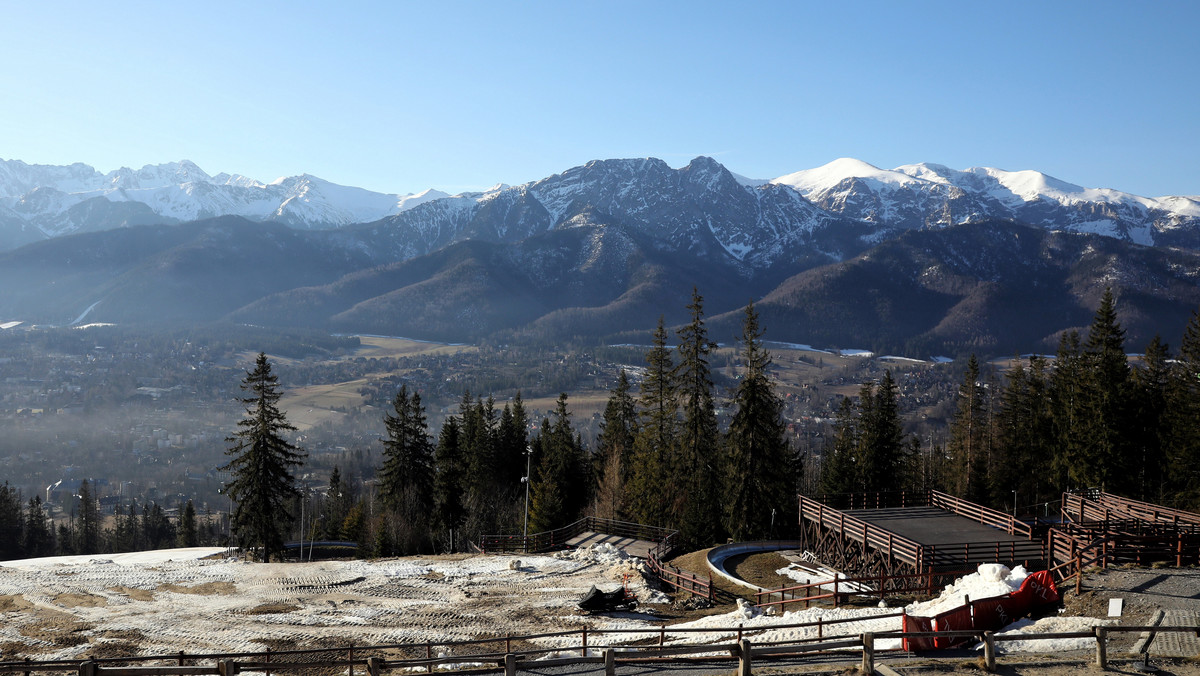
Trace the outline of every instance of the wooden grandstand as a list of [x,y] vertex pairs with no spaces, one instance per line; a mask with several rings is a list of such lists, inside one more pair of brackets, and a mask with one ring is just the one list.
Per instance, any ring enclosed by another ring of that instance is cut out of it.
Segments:
[[1176,566],[1200,565],[1200,514],[1130,499],[1099,491],[1063,494],[1060,523],[1048,531],[1048,547],[1057,567],[1067,572],[1059,577],[1066,577],[1093,566],[1104,567],[1115,564],[1145,565],[1161,562]]
[[1036,567],[1048,564],[1045,542],[1031,526],[1007,514],[936,491],[925,493],[905,492],[824,496],[819,500],[804,496],[799,497],[799,518],[804,546],[820,561],[853,577],[890,578],[917,574],[932,575],[970,570],[980,563],[993,562]]

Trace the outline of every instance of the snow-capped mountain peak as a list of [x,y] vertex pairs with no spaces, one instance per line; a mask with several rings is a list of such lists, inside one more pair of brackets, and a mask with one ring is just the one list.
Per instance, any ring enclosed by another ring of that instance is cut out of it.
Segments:
[[[279,178],[269,184],[241,175],[222,173],[211,176],[190,160],[144,166],[138,170],[124,167],[102,174],[84,163],[67,166],[30,165],[18,160],[0,160],[0,250],[30,241],[69,233],[144,223],[167,223],[224,215],[236,215],[258,220],[277,220],[300,228],[328,228],[376,220],[402,212],[422,203],[449,196],[441,191],[427,190],[415,195],[386,194],[338,184],[307,174]],[[104,208],[87,207],[101,199]]]
[[852,158],[839,158],[820,167],[796,172],[770,180],[771,183],[790,186],[806,196],[822,193],[836,187],[846,180],[851,178],[864,180],[877,189],[891,189],[913,185],[918,179],[896,170],[884,170],[862,161]]

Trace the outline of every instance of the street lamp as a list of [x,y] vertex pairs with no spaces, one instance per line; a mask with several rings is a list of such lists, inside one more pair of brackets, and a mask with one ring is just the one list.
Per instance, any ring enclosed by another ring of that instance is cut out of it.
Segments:
[[523,537],[523,550],[527,548],[528,527],[529,505],[529,488],[531,475],[530,471],[531,467],[531,457],[533,452],[532,445],[528,444],[526,449],[527,463],[526,473],[521,480],[525,485],[525,507]]

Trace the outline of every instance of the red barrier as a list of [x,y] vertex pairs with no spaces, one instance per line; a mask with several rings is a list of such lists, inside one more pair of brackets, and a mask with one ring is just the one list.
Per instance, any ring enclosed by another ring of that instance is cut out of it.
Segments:
[[[904,615],[902,625],[904,632],[948,631],[976,630],[980,631],[1001,629],[1041,605],[1057,602],[1061,598],[1052,576],[1047,570],[1029,574],[1017,590],[1002,596],[977,600],[931,617]],[[968,642],[969,638],[940,637],[935,639],[903,639],[904,650],[927,650],[953,647]]]

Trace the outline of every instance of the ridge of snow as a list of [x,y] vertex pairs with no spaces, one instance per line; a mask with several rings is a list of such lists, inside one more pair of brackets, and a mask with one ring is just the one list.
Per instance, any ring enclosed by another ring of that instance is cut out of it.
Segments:
[[881,169],[863,161],[852,158],[839,158],[820,167],[799,171],[773,179],[768,182],[790,186],[806,196],[827,191],[848,178],[867,179],[875,187],[892,190],[916,184],[920,180],[899,171]]

